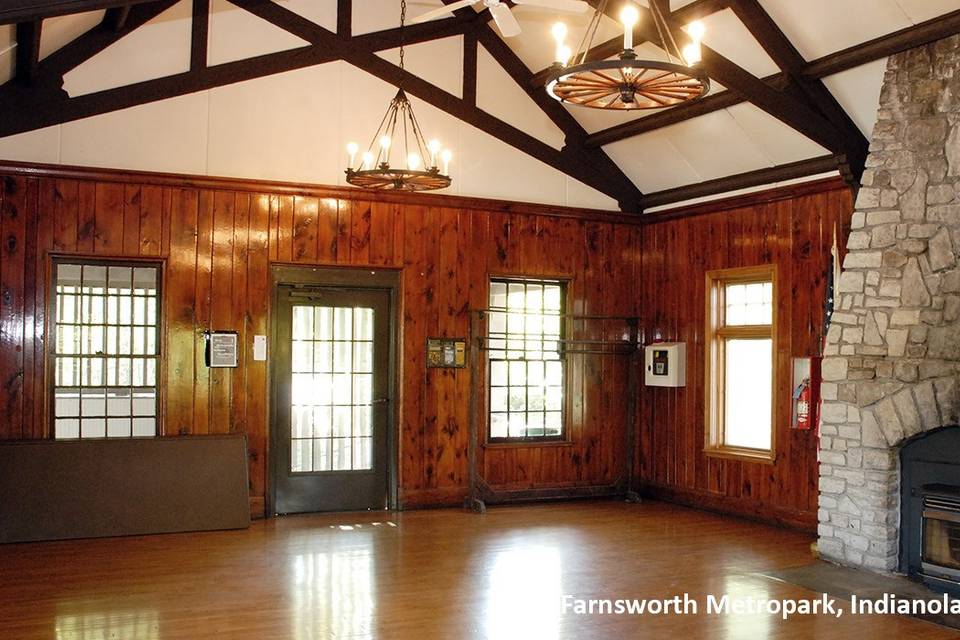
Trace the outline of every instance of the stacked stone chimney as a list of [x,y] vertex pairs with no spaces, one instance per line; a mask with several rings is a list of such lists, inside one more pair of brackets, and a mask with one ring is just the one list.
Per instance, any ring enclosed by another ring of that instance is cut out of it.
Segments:
[[898,450],[904,441],[926,431],[958,424],[960,355],[960,266],[956,260],[960,239],[960,37],[955,36],[889,58],[876,122],[839,281],[838,303],[829,329],[823,365],[823,422],[820,454],[819,553],[833,562],[883,571],[897,570],[899,539],[899,489]]

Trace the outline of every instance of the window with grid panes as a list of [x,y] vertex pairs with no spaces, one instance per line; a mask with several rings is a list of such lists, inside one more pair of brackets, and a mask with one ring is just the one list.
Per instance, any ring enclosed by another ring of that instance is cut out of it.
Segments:
[[558,281],[507,279],[493,279],[490,283],[488,328],[488,379],[489,437],[491,441],[562,439],[564,431],[563,411],[565,367],[562,355],[562,317],[564,285]]
[[369,308],[332,307],[300,305],[293,307],[292,356],[293,375],[292,392],[292,419],[291,472],[300,473],[331,471],[370,470],[373,464],[373,405],[374,311]]
[[771,266],[765,266],[712,271],[707,274],[708,311],[706,332],[707,392],[707,453],[750,458],[772,459],[774,446],[773,412],[774,402],[776,310],[775,305],[775,269]]
[[53,348],[54,390],[54,434],[57,439],[120,437],[148,437],[156,435],[158,409],[156,380],[159,362],[159,268],[151,265],[131,265],[58,262],[55,266],[55,336]]

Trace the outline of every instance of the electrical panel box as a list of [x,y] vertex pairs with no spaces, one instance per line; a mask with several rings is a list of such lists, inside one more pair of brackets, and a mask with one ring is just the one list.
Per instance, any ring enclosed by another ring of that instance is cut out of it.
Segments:
[[684,342],[662,342],[645,346],[645,384],[649,386],[670,387],[685,387],[686,360],[686,347]]

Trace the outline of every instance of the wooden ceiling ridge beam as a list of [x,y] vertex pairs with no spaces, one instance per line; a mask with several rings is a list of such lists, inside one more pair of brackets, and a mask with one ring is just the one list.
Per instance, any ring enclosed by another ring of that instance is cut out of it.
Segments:
[[844,139],[838,157],[848,164],[843,173],[858,184],[866,159],[869,142],[854,122],[820,79],[809,78],[804,75],[807,62],[775,22],[763,8],[757,0],[741,0],[732,5],[733,11],[761,46],[790,79],[789,88],[797,98],[827,118]]
[[956,10],[912,26],[876,38],[821,57],[807,64],[803,73],[810,78],[823,78],[920,46],[928,44],[960,33],[960,10]]
[[838,158],[832,154],[781,165],[769,167],[698,183],[646,194],[643,200],[644,209],[648,209],[690,200],[774,183],[803,178],[823,173],[827,173],[838,169]]

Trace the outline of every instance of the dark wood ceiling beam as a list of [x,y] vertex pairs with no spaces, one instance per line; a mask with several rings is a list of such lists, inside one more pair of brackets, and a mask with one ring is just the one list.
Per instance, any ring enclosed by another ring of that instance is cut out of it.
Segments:
[[131,8],[131,4],[118,7],[112,7],[106,10],[103,20],[103,25],[107,28],[115,32],[119,32],[123,29],[130,14]]
[[789,76],[791,83],[788,88],[798,99],[823,115],[836,129],[841,136],[843,157],[851,163],[848,173],[858,182],[866,159],[869,142],[850,117],[820,80],[805,77],[803,73],[807,62],[757,0],[740,0],[732,5],[733,11],[771,58]]
[[337,5],[337,34],[342,37],[347,37],[352,35],[352,0],[338,0]]
[[934,42],[960,33],[960,9],[921,23],[827,55],[810,62],[804,69],[803,74],[811,78],[823,78],[920,46]]
[[210,0],[193,0],[191,31],[191,51],[190,70],[202,69],[207,66],[208,58],[208,41],[210,6]]
[[475,32],[472,31],[464,35],[463,42],[463,63],[462,86],[462,97],[465,103],[469,105],[476,106],[477,102],[478,74],[478,39]]
[[0,6],[0,25],[26,22],[45,18],[127,6],[138,4],[146,4],[157,0],[5,0]]
[[813,175],[838,170],[838,160],[833,154],[778,166],[766,168],[699,183],[646,194],[643,199],[644,210],[685,201],[773,183],[807,177]]
[[16,82],[22,85],[28,86],[32,84],[36,78],[39,62],[42,27],[42,20],[37,20],[16,24],[15,75]]

